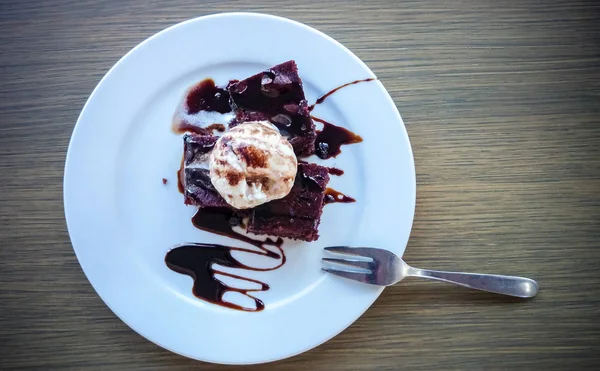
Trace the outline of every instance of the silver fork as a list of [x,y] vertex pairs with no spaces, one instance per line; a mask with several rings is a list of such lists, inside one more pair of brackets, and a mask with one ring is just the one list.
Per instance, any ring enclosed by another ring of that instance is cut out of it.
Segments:
[[538,283],[531,279],[522,277],[472,273],[436,271],[414,268],[405,263],[401,258],[389,251],[376,248],[354,248],[342,246],[325,247],[326,252],[341,254],[339,258],[323,258],[322,270],[338,276],[374,285],[387,286],[392,285],[407,277],[418,277],[451,283],[461,286],[489,292],[524,298],[534,297],[538,291]]

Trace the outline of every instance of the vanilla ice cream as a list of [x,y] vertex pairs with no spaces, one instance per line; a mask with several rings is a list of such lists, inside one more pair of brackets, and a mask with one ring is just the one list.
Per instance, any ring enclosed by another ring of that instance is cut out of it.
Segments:
[[232,129],[218,139],[209,158],[210,179],[215,188],[228,204],[238,209],[245,209],[254,207],[267,202],[285,197],[291,190],[294,183],[298,164],[291,144],[281,135],[276,127],[266,121],[253,121],[244,123]]

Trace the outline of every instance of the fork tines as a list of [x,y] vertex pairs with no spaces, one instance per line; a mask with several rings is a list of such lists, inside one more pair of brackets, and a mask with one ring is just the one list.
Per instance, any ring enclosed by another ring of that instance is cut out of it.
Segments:
[[342,246],[334,246],[330,247],[326,247],[325,250],[337,258],[322,258],[322,270],[329,273],[343,277],[363,282],[368,282],[374,262],[372,258],[360,255],[362,248],[349,248]]

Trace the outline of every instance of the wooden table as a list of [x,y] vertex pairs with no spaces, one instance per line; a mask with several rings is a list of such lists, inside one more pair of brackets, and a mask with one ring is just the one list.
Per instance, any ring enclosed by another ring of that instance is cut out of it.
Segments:
[[199,363],[171,353],[138,336],[104,305],[84,276],[70,245],[63,214],[62,179],[67,145],[80,109],[104,73],[126,52],[153,33],[188,18],[216,12],[247,10],[286,16],[322,30],[350,48],[378,75],[401,111],[411,139],[416,163],[418,187],[416,218],[405,258],[416,266],[524,275],[536,278],[542,287],[538,297],[530,301],[513,300],[436,283],[409,281],[387,289],[367,313],[343,333],[314,350],[275,364],[247,368],[289,370],[591,370],[600,365],[600,64],[600,5],[593,1],[497,1],[479,0],[399,1],[391,0],[314,2],[309,0],[175,1],[116,0],[4,1],[0,5],[0,242],[0,369],[220,370],[233,368]]

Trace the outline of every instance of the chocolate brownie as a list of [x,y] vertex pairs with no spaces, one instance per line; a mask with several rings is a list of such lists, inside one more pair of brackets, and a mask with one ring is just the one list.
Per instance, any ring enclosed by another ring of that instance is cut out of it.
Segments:
[[183,183],[185,204],[194,205],[201,207],[230,207],[213,186],[210,178],[208,164],[208,157],[216,142],[218,137],[211,135],[185,134],[183,138],[184,140],[184,179]]
[[247,229],[250,233],[285,237],[309,241],[318,240],[318,228],[324,204],[324,196],[329,177],[327,168],[316,164],[308,163],[300,163],[293,188],[286,197],[263,204],[252,209]]
[[227,88],[230,94],[230,101],[236,113],[236,119],[230,124],[230,128],[246,121],[253,121],[268,120],[278,128],[283,136],[287,138],[298,156],[308,156],[314,153],[315,148],[316,128],[310,116],[309,106],[304,94],[302,81],[299,76],[297,66],[294,61],[288,61],[241,81],[231,82]]

